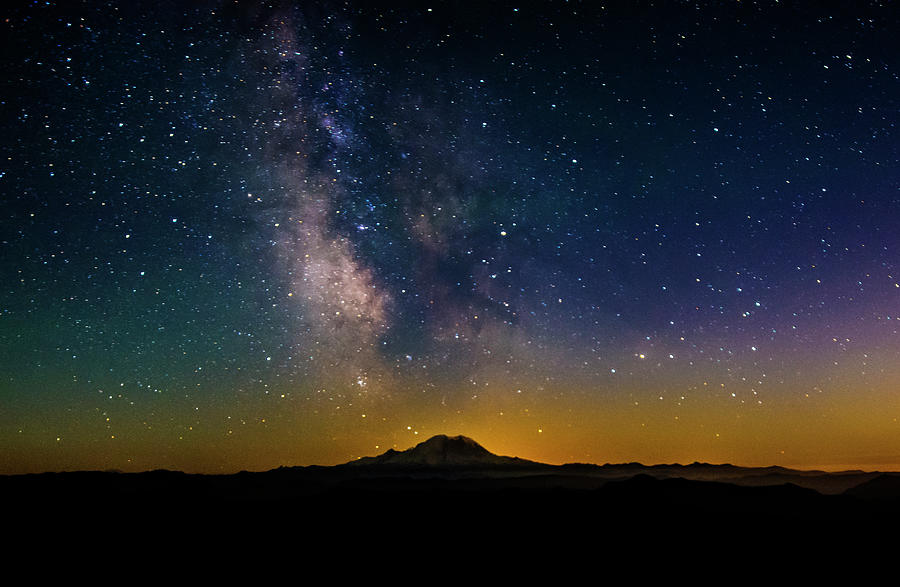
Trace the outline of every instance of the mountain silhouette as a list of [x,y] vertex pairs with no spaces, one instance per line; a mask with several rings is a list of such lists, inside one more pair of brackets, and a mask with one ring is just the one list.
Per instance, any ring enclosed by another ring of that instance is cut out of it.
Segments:
[[134,473],[90,471],[0,476],[0,497],[16,506],[12,515],[17,527],[97,528],[97,541],[102,537],[93,517],[97,511],[132,512],[122,518],[118,533],[145,531],[144,519],[157,524],[154,536],[167,537],[175,525],[198,519],[217,537],[216,529],[247,521],[243,532],[254,533],[258,519],[287,519],[286,525],[299,527],[373,529],[371,537],[399,539],[411,528],[428,527],[451,532],[453,540],[470,541],[472,528],[481,528],[487,519],[504,540],[532,534],[566,536],[574,525],[609,529],[596,534],[619,544],[623,529],[634,529],[635,535],[624,540],[645,540],[644,530],[721,532],[734,529],[731,536],[778,535],[787,527],[791,532],[864,522],[886,527],[900,521],[900,475],[855,471],[833,473],[695,463],[687,465],[591,464],[554,465],[494,454],[469,437],[437,435],[404,451],[391,450],[336,466],[281,467],[269,471],[214,475],[162,470]]
[[866,499],[893,500],[900,506],[900,474],[892,473],[883,473],[872,479],[846,491],[845,494]]
[[380,455],[372,457],[365,457],[346,464],[350,466],[386,466],[400,468],[417,467],[449,467],[454,468],[467,467],[476,468],[520,466],[541,466],[540,463],[514,457],[501,456],[490,452],[474,440],[465,436],[449,436],[441,434],[432,437],[407,450],[399,451],[391,449]]

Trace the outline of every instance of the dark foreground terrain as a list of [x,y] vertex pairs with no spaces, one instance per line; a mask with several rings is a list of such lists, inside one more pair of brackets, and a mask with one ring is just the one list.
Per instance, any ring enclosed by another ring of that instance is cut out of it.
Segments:
[[491,454],[469,438],[440,436],[401,453],[396,451],[334,467],[298,467],[229,475],[195,475],[166,471],[140,473],[78,472],[0,477],[0,494],[6,507],[5,532],[36,544],[65,544],[75,548],[144,548],[162,544],[204,549],[215,543],[242,543],[258,548],[310,545],[319,550],[395,549],[452,558],[456,549],[478,548],[509,555],[523,552],[592,553],[684,548],[688,545],[725,550],[733,544],[793,548],[813,540],[861,540],[900,521],[900,475],[862,472],[831,473],[796,471],[780,468],[752,469],[721,465],[548,465]]

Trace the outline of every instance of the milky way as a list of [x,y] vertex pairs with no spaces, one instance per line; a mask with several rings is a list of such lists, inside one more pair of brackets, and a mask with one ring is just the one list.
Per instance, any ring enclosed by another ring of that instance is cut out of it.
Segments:
[[727,462],[754,465],[900,467],[900,209],[897,12],[889,3],[652,3],[353,3],[19,3],[6,14],[2,103],[6,133],[0,164],[0,372],[2,472],[97,468],[223,471],[345,461],[443,433],[465,433],[495,452],[549,461]]

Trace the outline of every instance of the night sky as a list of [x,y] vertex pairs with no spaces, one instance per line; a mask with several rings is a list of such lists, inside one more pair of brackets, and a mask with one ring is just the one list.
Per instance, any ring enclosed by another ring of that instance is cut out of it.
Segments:
[[223,472],[339,462],[411,446],[436,433],[466,434],[494,452],[547,462],[705,462],[821,468],[900,469],[900,12],[893,2],[358,2],[18,2],[3,11],[0,170],[0,473],[93,469]]

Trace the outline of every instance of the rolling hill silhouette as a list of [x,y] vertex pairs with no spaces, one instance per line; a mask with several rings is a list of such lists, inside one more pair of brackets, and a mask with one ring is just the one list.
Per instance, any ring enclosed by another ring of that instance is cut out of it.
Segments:
[[524,524],[534,524],[548,532],[561,533],[573,519],[616,528],[651,526],[678,528],[743,524],[755,525],[794,522],[825,524],[855,520],[900,521],[900,476],[860,471],[833,473],[794,470],[777,467],[756,468],[699,463],[646,466],[638,463],[597,465],[585,464],[552,465],[493,453],[469,437],[437,435],[403,451],[394,450],[334,466],[281,467],[268,471],[218,475],[190,474],[165,470],[136,473],[90,471],[0,476],[0,494],[8,504],[17,504],[15,513],[23,525],[89,526],[96,511],[131,512],[120,520],[158,523],[157,531],[163,533],[180,519],[199,519],[213,527],[245,520],[250,525],[263,516],[321,528],[364,525],[371,528],[410,528],[424,523],[457,529],[460,535],[489,518],[509,536],[517,536]]
[[207,476],[162,470],[134,473],[96,471],[0,476],[0,495],[9,506],[5,521],[23,545],[45,544],[51,535],[56,543],[93,549],[113,537],[130,550],[137,544],[149,551],[181,535],[187,551],[194,552],[197,545],[244,537],[247,544],[269,549],[268,536],[301,536],[331,552],[336,545],[344,551],[350,541],[366,553],[375,545],[384,545],[405,569],[409,560],[454,564],[461,559],[483,560],[482,551],[513,561],[558,557],[560,561],[594,560],[599,551],[614,560],[640,552],[643,557],[648,544],[668,550],[674,543],[720,547],[731,557],[736,546],[779,545],[792,553],[797,544],[883,535],[884,529],[900,519],[900,476],[858,471],[831,473],[704,464],[646,466],[638,463],[554,465],[494,454],[469,437],[438,435],[403,451],[394,450],[334,466],[280,467],[269,471]]

